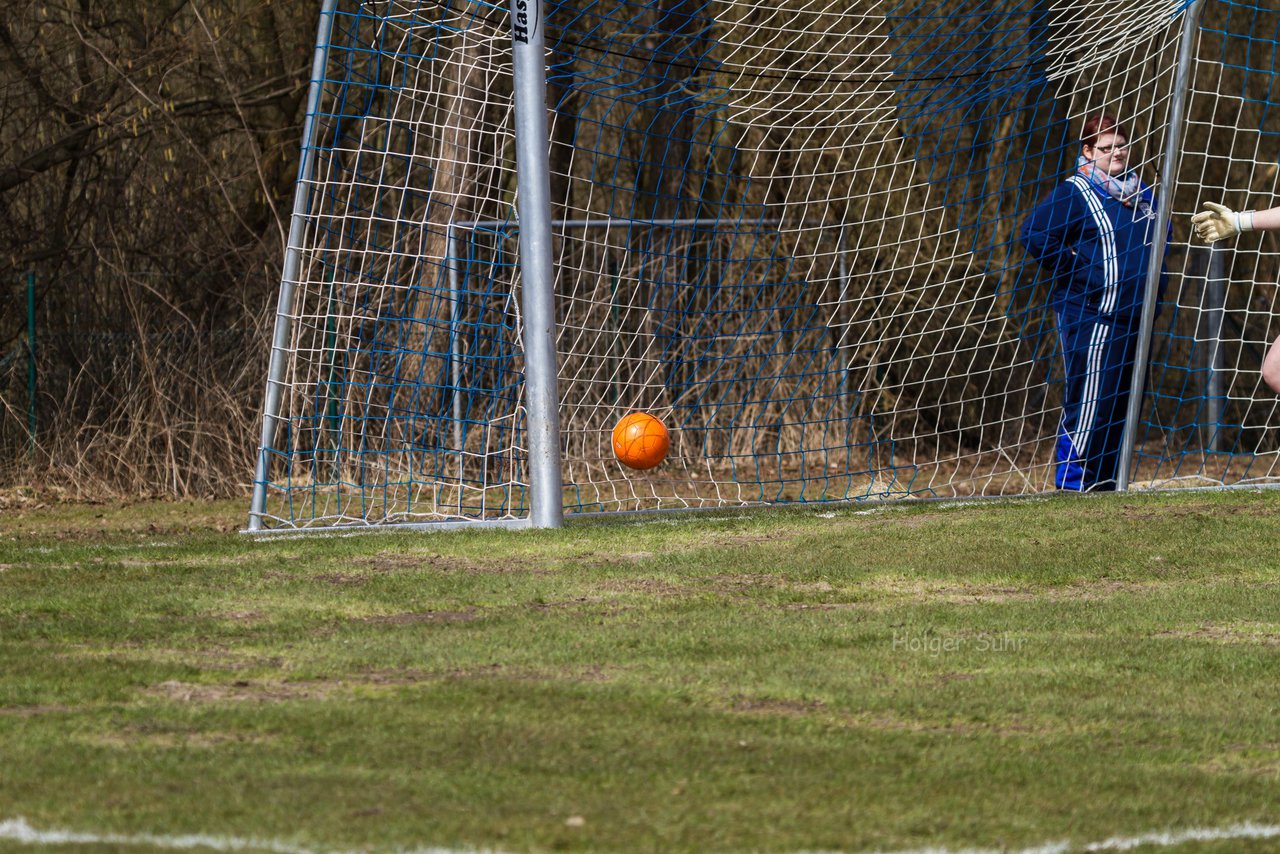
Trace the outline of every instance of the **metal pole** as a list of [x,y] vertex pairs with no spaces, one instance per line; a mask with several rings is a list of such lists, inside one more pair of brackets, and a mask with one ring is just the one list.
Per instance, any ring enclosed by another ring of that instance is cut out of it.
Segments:
[[1204,0],[1195,0],[1185,10],[1174,82],[1161,178],[1154,238],[1151,249],[1151,263],[1146,283],[1142,318],[1136,350],[1118,471],[1117,489],[1124,492],[1128,489],[1148,363],[1151,333],[1154,321],[1167,238],[1168,227],[1177,172],[1190,74],[1191,56]]
[[336,324],[337,311],[335,289],[335,271],[330,270],[328,276],[329,284],[326,302],[325,337],[324,350],[328,368],[325,372],[324,389],[325,407],[323,419],[322,442],[327,441],[330,453],[328,471],[324,473],[328,478],[335,481],[339,479],[341,464],[341,425],[339,415],[337,357],[338,338]]
[[[849,404],[851,350],[845,343],[849,328],[841,323],[837,336],[837,365],[840,372],[839,389],[839,398],[843,419],[848,425],[851,415]],[[836,310],[837,317],[844,317],[844,307],[847,301],[850,284],[848,264],[845,226],[842,223],[837,240],[837,253],[840,288]]]
[[37,445],[36,441],[37,431],[37,352],[36,297],[35,285],[36,279],[34,272],[27,272],[27,320],[28,342],[28,416],[29,450],[34,456]]
[[460,280],[460,255],[458,251],[456,232],[452,224],[446,226],[446,238],[449,286],[450,290],[449,301],[450,308],[448,344],[449,348],[449,368],[454,447],[459,459],[459,483],[463,477],[462,467],[463,453],[461,381],[462,368],[458,338],[459,324],[461,320],[460,301],[461,297]]
[[1221,442],[1220,429],[1223,413],[1223,351],[1221,339],[1224,316],[1225,295],[1224,248],[1220,242],[1208,245],[1209,256],[1206,275],[1206,319],[1208,347],[1206,357],[1206,405],[1207,426],[1210,432],[1208,439],[1208,449],[1215,452],[1219,450]]
[[525,394],[531,498],[530,521],[533,527],[558,528],[563,522],[555,316],[546,93],[543,0],[511,0],[511,11],[517,159],[517,180],[525,365]]
[[[711,217],[689,218],[641,218],[619,217],[598,217],[585,219],[555,219],[550,221],[551,227],[565,229],[578,228],[585,229],[621,227],[635,225],[647,227],[654,226],[669,226],[734,225],[731,221],[727,222],[724,218]],[[499,228],[509,225],[506,220],[490,219],[488,220],[458,220],[450,223],[451,227],[468,229],[489,228]],[[760,220],[752,224],[758,227],[776,227],[783,223],[779,220]],[[808,224],[805,220],[798,220],[794,226],[802,227]]]
[[625,353],[621,332],[620,313],[618,305],[618,296],[620,287],[621,263],[610,263],[608,267],[611,280],[610,319],[608,330],[610,341],[609,347],[610,359],[609,371],[611,390],[611,406],[618,407],[621,397],[619,376]]
[[256,463],[248,531],[260,531],[265,510],[269,452],[275,442],[287,355],[292,331],[292,316],[297,279],[300,265],[301,244],[311,193],[310,185],[314,160],[314,141],[334,14],[338,0],[323,0],[316,40],[302,141],[302,152],[281,282],[265,397],[262,431]]
[[[453,450],[457,465],[457,481],[459,485],[457,492],[456,509],[460,516],[463,512],[463,507],[466,458],[465,454],[462,412],[463,403],[461,391],[462,377],[462,366],[459,339],[459,325],[461,321],[461,284],[460,257],[457,244],[457,233],[451,224],[446,226],[446,246],[448,274],[450,289],[448,347],[449,358],[450,398],[453,426]],[[474,239],[474,232],[470,232],[467,244],[471,245]]]

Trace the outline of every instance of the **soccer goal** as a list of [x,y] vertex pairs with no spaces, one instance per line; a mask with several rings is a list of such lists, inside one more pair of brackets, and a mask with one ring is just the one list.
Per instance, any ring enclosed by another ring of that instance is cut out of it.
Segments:
[[[1105,109],[1129,128],[1130,164],[1157,189],[1155,252],[1167,252],[1168,284],[1148,282],[1136,394],[1127,417],[1120,488],[1263,483],[1276,479],[1275,398],[1257,380],[1280,258],[1267,237],[1216,250],[1191,244],[1186,218],[1205,200],[1257,208],[1273,204],[1280,139],[1280,75],[1273,77],[1280,12],[1237,0],[850,0],[846,3],[626,0],[572,4],[324,0],[282,284],[249,524],[251,531],[365,525],[556,525],[563,514],[947,496],[1032,494],[1052,490],[1065,375],[1044,272],[1028,259],[1017,233],[1033,206],[1073,171],[1084,118]],[[672,436],[666,462],[642,473],[618,463],[609,436],[619,418],[639,410],[659,416]]]

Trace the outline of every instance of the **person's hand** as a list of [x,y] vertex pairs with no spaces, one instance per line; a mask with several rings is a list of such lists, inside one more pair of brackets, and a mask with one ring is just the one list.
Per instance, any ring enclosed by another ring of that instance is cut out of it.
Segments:
[[1194,215],[1191,220],[1196,236],[1209,243],[1232,237],[1244,231],[1252,230],[1252,211],[1238,213],[1221,204],[1207,202],[1203,204],[1206,210]]

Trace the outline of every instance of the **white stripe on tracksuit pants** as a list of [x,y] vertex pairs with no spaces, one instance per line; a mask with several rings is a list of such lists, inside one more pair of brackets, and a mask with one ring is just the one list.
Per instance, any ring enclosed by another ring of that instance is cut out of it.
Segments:
[[1064,366],[1065,382],[1062,417],[1058,440],[1055,486],[1067,490],[1114,489],[1118,475],[1120,439],[1123,433],[1139,325],[1137,317],[1121,317],[1082,312],[1070,318],[1065,311],[1058,311],[1056,316]]

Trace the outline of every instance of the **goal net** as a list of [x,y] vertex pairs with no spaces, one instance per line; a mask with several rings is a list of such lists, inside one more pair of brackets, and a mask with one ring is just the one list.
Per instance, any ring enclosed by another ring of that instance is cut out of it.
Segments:
[[[1074,170],[1084,118],[1107,110],[1129,130],[1130,165],[1155,186],[1178,139],[1168,255],[1168,286],[1155,321],[1129,479],[1135,485],[1232,484],[1272,479],[1274,398],[1257,380],[1277,274],[1274,238],[1254,238],[1214,252],[1190,244],[1187,218],[1204,200],[1267,208],[1275,188],[1280,82],[1272,82],[1280,14],[1256,4],[1210,0],[1187,44],[1185,0],[785,0],[765,5],[734,0],[609,0],[544,8],[563,506],[574,513],[888,498],[1039,493],[1053,489],[1065,370],[1045,273],[1028,257],[1017,235],[1031,208]],[[522,519],[530,512],[509,11],[486,3],[330,0],[322,20],[302,171],[282,295],[252,523],[266,528]],[[646,473],[627,469],[612,456],[610,429],[631,411],[655,413],[672,431],[667,461]],[[1189,86],[1179,87],[1179,54],[1190,50]]]

